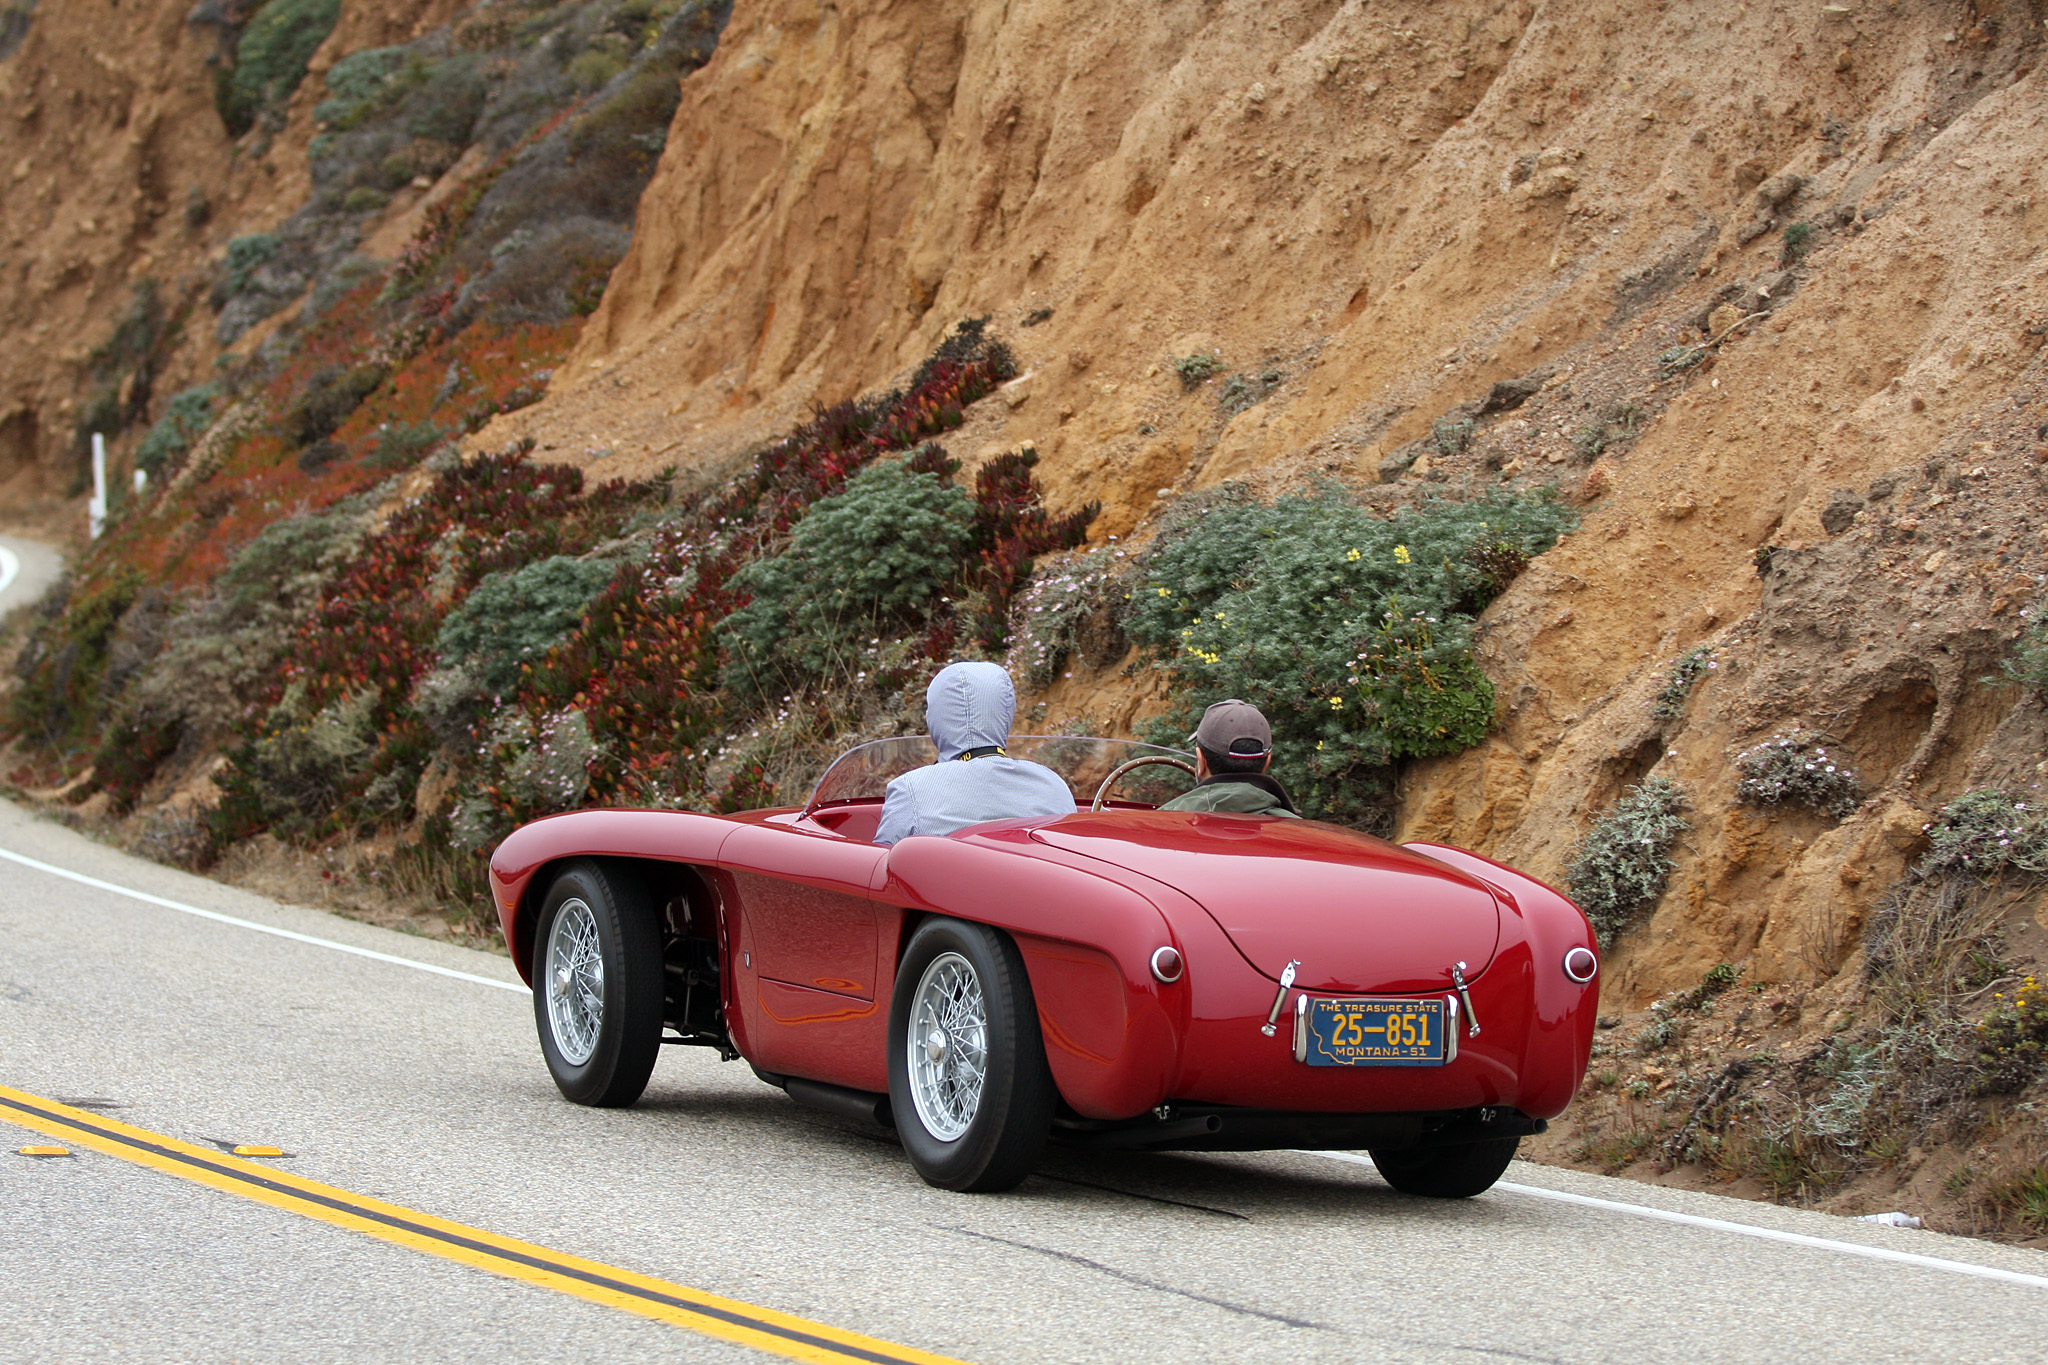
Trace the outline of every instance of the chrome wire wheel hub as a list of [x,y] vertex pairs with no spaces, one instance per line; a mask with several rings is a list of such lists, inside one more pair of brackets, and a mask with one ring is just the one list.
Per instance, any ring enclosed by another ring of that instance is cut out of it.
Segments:
[[547,946],[541,985],[545,991],[550,1029],[563,1060],[577,1067],[587,1062],[595,1051],[602,1020],[604,997],[604,974],[594,914],[585,901],[574,898],[565,901],[555,917]]
[[978,1109],[987,1071],[987,1012],[982,985],[972,963],[956,952],[941,953],[924,971],[913,998],[907,1041],[910,1093],[922,1125],[935,1139],[951,1142],[964,1136]]

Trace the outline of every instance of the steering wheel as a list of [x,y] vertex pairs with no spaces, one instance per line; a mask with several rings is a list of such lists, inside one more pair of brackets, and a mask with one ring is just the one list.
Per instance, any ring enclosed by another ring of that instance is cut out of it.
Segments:
[[1142,766],[1156,764],[1178,768],[1193,776],[1197,773],[1193,765],[1179,758],[1163,755],[1145,755],[1126,761],[1112,770],[1099,787],[1091,805],[1091,812],[1098,812],[1104,809],[1108,793],[1114,784],[1125,774]]

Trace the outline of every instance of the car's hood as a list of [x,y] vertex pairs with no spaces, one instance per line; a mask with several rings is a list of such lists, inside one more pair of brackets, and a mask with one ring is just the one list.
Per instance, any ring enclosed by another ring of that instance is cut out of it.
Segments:
[[1500,906],[1487,883],[1435,860],[1376,838],[1319,822],[1212,813],[1122,811],[1078,814],[1037,830],[1032,837],[1050,846],[1108,863],[1165,883],[1199,902],[1255,968],[1276,979],[1289,961],[1299,961],[1296,985],[1311,991],[1411,993],[1450,987],[1452,964],[1464,962],[1467,981],[1476,978],[1492,959],[1500,933]]

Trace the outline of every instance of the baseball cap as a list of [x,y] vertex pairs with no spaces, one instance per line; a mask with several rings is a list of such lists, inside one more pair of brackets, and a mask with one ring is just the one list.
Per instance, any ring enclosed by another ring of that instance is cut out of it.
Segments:
[[1213,704],[1206,709],[1197,728],[1189,737],[1191,741],[1214,754],[1258,758],[1271,752],[1271,734],[1268,722],[1257,708],[1239,699],[1227,699]]

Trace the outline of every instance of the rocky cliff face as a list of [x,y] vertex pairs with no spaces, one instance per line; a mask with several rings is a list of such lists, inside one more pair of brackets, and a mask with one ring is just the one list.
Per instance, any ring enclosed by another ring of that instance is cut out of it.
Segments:
[[[1583,527],[1489,613],[1485,652],[1507,704],[1491,744],[1409,774],[1401,832],[1472,843],[1556,877],[1585,826],[1622,788],[1654,770],[1690,792],[1694,828],[1657,918],[1621,947],[1609,989],[1637,1004],[1730,959],[1772,980],[1824,976],[1854,945],[1859,919],[1915,850],[1927,813],[1966,783],[2038,781],[2042,708],[2012,688],[1983,688],[2043,573],[2039,354],[2047,311],[2039,16],[2027,5],[1348,5],[990,6],[741,4],[714,62],[691,80],[629,255],[549,400],[484,434],[529,433],[566,452],[599,440],[647,463],[718,460],[813,400],[887,380],[961,315],[995,313],[1029,371],[971,431],[987,451],[1035,441],[1056,496],[1107,503],[1097,534],[1128,534],[1173,497],[1235,478],[1268,488],[1319,474],[1430,491],[1561,479],[1589,505]],[[1735,751],[1798,723],[1839,735],[1873,797],[1845,822],[1767,819],[1733,801]],[[1241,412],[1187,393],[1171,362],[1201,352],[1257,379]],[[1143,703],[1110,669],[1060,685],[1053,704],[1127,716]],[[1696,699],[1667,719],[1651,708],[1675,658],[1701,644],[1717,652]]]
[[[82,473],[75,440],[92,385],[93,358],[148,280],[157,312],[142,394],[129,376],[116,400],[145,424],[155,399],[210,376],[216,352],[204,297],[231,238],[272,229],[301,205],[310,186],[306,152],[321,82],[303,82],[255,138],[237,142],[215,110],[214,76],[222,61],[224,24],[245,22],[254,5],[190,5],[180,0],[99,0],[83,5],[20,6],[19,44],[0,60],[1,235],[7,268],[0,277],[0,322],[10,340],[0,372],[0,500],[15,510],[77,490]],[[403,41],[440,24],[462,7],[451,0],[394,0],[344,7],[309,64],[315,78],[348,51]]]

